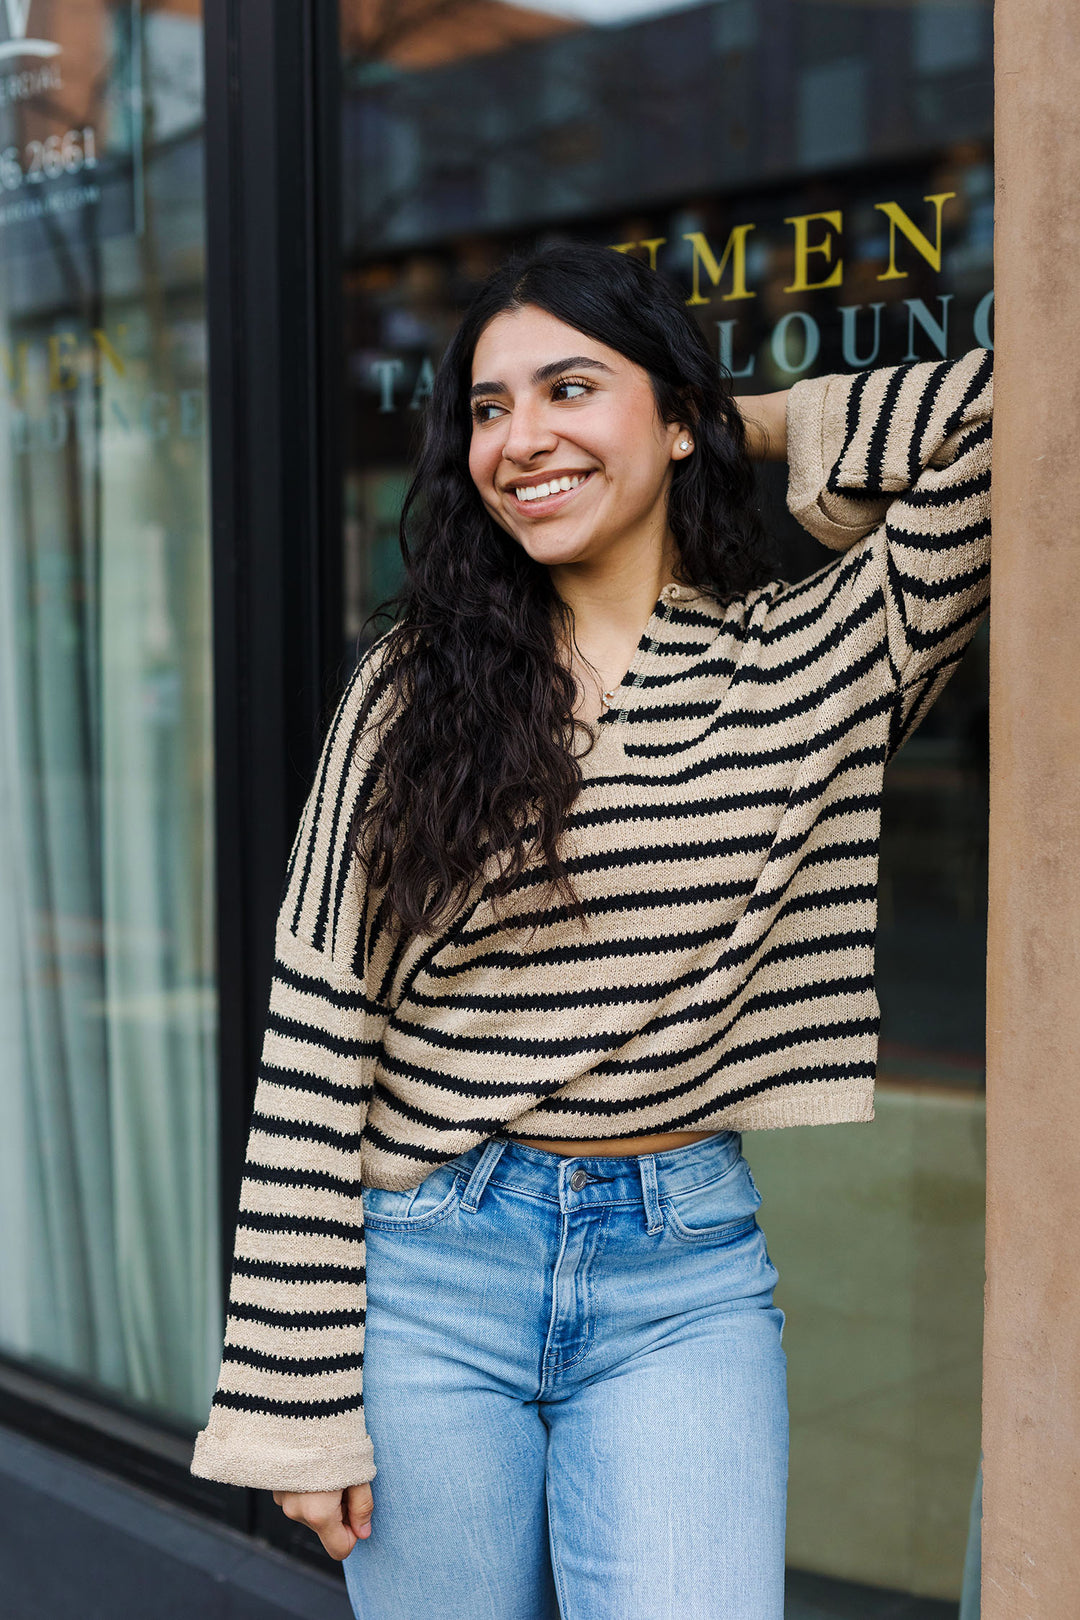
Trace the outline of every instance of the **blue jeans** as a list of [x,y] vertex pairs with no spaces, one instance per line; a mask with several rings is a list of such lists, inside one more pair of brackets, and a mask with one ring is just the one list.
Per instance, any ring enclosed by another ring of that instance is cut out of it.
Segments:
[[777,1275],[755,1216],[761,1201],[736,1132],[725,1131],[688,1146],[653,1155],[567,1158],[496,1138],[477,1146],[405,1192],[365,1189],[368,1306],[364,1376],[365,1413],[378,1464],[371,1537],[358,1543],[343,1566],[354,1614],[368,1620],[782,1620],[788,1432],[783,1313],[771,1303]]

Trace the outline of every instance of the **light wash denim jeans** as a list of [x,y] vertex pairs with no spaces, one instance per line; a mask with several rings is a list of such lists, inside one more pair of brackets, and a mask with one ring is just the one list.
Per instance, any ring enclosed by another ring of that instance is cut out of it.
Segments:
[[755,1216],[761,1201],[736,1132],[725,1131],[685,1147],[654,1155],[567,1158],[496,1138],[467,1152],[408,1191],[365,1190],[368,1307],[364,1375],[365,1410],[378,1466],[372,1536],[358,1543],[343,1567],[355,1616],[371,1620],[782,1620],[788,1436],[784,1315],[772,1302],[777,1275]]

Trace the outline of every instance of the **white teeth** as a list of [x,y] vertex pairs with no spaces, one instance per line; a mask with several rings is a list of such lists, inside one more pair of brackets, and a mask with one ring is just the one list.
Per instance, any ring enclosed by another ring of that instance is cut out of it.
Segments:
[[515,488],[515,495],[519,501],[526,502],[544,498],[555,493],[568,491],[579,486],[588,475],[565,475],[558,479],[532,486],[523,486]]

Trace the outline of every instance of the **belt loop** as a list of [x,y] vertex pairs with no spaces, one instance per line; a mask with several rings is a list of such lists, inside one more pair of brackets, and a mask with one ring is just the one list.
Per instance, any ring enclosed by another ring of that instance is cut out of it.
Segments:
[[492,1140],[488,1141],[480,1158],[474,1167],[461,1201],[461,1207],[475,1213],[487,1183],[497,1164],[507,1144],[505,1140]]
[[663,1214],[660,1206],[655,1156],[651,1154],[638,1155],[638,1161],[642,1185],[643,1198],[646,1216],[647,1231],[651,1236],[663,1230]]

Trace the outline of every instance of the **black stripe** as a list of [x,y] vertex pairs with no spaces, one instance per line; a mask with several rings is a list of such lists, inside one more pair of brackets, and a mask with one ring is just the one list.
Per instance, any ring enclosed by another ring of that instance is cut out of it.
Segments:
[[916,409],[915,418],[909,446],[908,479],[910,485],[914,485],[925,464],[922,457],[922,444],[933,410],[944,382],[952,369],[950,361],[943,361],[934,367],[924,387]]
[[738,667],[738,685],[755,683],[775,687],[796,675],[811,669],[816,663],[833,654],[841,637],[850,640],[855,632],[881,612],[882,605],[879,591],[875,590],[854,604],[845,604],[842,619],[833,626],[820,625],[820,640],[803,653],[779,661],[773,664],[761,664],[744,661]]
[[[364,1094],[358,1084],[341,1084],[295,1069],[279,1069],[265,1061],[259,1068],[259,1080],[271,1085],[352,1106],[364,1103]],[[378,1044],[372,1043],[369,1055],[377,1056]],[[312,1046],[321,1044],[313,1039]]]
[[[881,407],[877,413],[872,426],[868,449],[865,477],[857,481],[858,495],[880,496],[885,494],[884,484],[885,450],[901,388],[909,368],[902,365],[894,368],[886,383]],[[840,488],[848,487],[848,479],[837,480]],[[842,466],[845,458],[841,457],[838,466]]]
[[962,632],[973,632],[975,625],[987,614],[989,607],[989,589],[980,599],[970,606],[966,612],[951,620],[941,627],[925,631],[913,624],[909,626],[907,634],[909,643],[914,651],[919,652],[950,642]]
[[[372,713],[392,684],[391,672],[381,663],[362,698],[351,732],[335,793],[329,846],[331,857],[324,870],[313,938],[317,948],[324,948],[329,926],[331,955],[334,950],[338,907],[342,886],[351,867],[350,851],[344,848],[345,838],[352,825],[357,806],[353,803],[346,804],[346,794],[352,759],[359,746],[360,737],[368,726]],[[361,780],[358,798],[363,802],[370,793],[377,774],[376,760],[370,760]],[[338,879],[333,908],[330,901],[330,892],[334,877],[334,857],[338,858]],[[374,662],[381,640],[365,653],[365,662],[369,665]],[[345,824],[344,835],[342,831],[343,817]]]
[[359,1188],[355,1180],[333,1175],[324,1171],[306,1170],[265,1165],[250,1157],[245,1161],[244,1179],[260,1184],[268,1184],[327,1191],[349,1198],[358,1198]]
[[[687,605],[677,606],[665,601],[659,614],[668,624],[676,628],[699,628],[715,632],[717,622],[715,617]],[[638,647],[647,647],[649,638],[643,635]]]
[[974,586],[989,578],[990,566],[988,561],[957,574],[930,580],[904,572],[890,555],[889,582],[895,594],[924,601],[936,601],[950,597],[969,596]]
[[355,1326],[364,1328],[366,1320],[365,1308],[321,1310],[277,1310],[230,1299],[227,1314],[230,1319],[256,1323],[263,1326],[302,1329],[314,1329]]
[[356,687],[363,682],[368,671],[370,657],[366,656],[358,665],[348,682],[332,721],[327,738],[323,746],[314,792],[314,809],[307,841],[304,864],[299,882],[290,926],[293,933],[297,932],[306,897],[316,842],[315,834],[321,818],[324,793],[338,733],[343,724],[346,713],[352,702]]
[[666,819],[679,822],[696,817],[730,815],[737,812],[777,806],[787,802],[787,792],[780,786],[774,788],[716,795],[674,803],[667,799],[654,803],[600,805],[583,810],[574,810],[567,817],[568,827],[587,828],[614,824]]
[[[737,1102],[792,1084],[826,1084],[831,1080],[852,1079],[875,1080],[876,1064],[865,1060],[786,1068],[764,1078],[730,1089],[687,1112],[674,1116],[670,1129],[682,1129]],[[624,1136],[656,1134],[655,1122],[634,1128],[623,1121],[623,1115],[638,1111],[640,1099],[626,1098],[617,1103],[579,1100],[576,1110],[618,1126],[605,1134]],[[411,1144],[398,1143],[379,1132],[383,1150],[406,1162],[417,1152]],[[553,1098],[539,1102],[536,1110],[542,1118],[550,1113],[575,1112],[574,1106],[552,1110]],[[425,1150],[426,1158],[437,1164],[445,1164],[458,1155],[449,1151]],[[409,1116],[415,1111],[402,1108],[401,1099],[394,1098],[396,1106]],[[499,1119],[494,1128],[501,1131],[504,1122]],[[480,1121],[477,1128],[486,1129],[486,1122]],[[556,1130],[549,1133],[538,1133],[559,1137]]]
[[983,350],[981,357],[957,405],[947,419],[943,433],[943,438],[947,439],[956,432],[969,408],[985,387],[993,373],[993,353],[989,350]]
[[989,496],[992,473],[989,467],[958,481],[931,487],[915,488],[905,493],[900,504],[913,509],[928,508],[939,512],[949,506],[957,506],[977,496]]
[[727,681],[736,666],[737,660],[729,656],[716,654],[705,663],[694,664],[690,668],[651,674],[642,674],[635,683],[638,690],[658,690],[692,681],[699,684]]
[[[636,910],[640,904],[651,910],[696,905],[708,902],[736,899],[752,892],[755,879],[751,877],[697,885],[683,884],[675,891],[666,888],[589,897],[586,910],[590,919]],[[523,961],[520,948],[487,951],[481,957],[440,963],[431,958],[423,964],[423,973],[433,979],[448,978],[472,971],[475,961],[482,960],[485,967],[521,971]],[[522,913],[506,919],[506,929],[557,928],[572,917],[568,906],[554,906],[548,909]],[[530,964],[574,959],[575,945],[561,945],[530,951],[527,959]],[[505,931],[495,922],[477,930],[461,944],[470,946],[484,938],[501,935]],[[420,975],[419,971],[410,977],[410,986]]]
[[952,552],[960,551],[974,544],[987,544],[991,538],[990,514],[981,511],[979,516],[971,522],[942,533],[925,533],[906,530],[890,518],[886,525],[886,535],[891,547],[944,556]]
[[271,1007],[267,1017],[267,1030],[284,1038],[317,1047],[338,1057],[355,1060],[372,1055],[374,1049],[372,1043],[364,1039],[341,1036],[318,1026],[307,1024],[285,1016]]
[[[332,956],[336,950],[338,925],[346,885],[355,872],[354,849],[351,841],[364,807],[368,802],[377,784],[382,767],[382,755],[378,748],[363,775],[353,800],[346,803],[345,790],[348,768],[348,759],[335,814],[334,832],[335,840],[334,848],[341,850],[329,917],[330,949]],[[361,727],[359,723],[350,745],[349,761],[358,744]],[[337,831],[343,816],[345,821],[344,832]],[[328,878],[333,875],[331,867],[328,872]],[[370,716],[365,716],[364,724]]]
[[[676,781],[681,787],[713,774],[713,761],[706,761],[676,773],[665,772],[662,784],[658,784],[655,776],[628,774],[619,778],[596,778],[588,785],[600,788],[609,788],[617,783],[654,791]],[[849,751],[836,761],[825,776],[806,783],[803,789],[795,791],[789,802],[798,802],[801,797],[815,797],[817,789],[826,787],[832,780],[848,770],[882,762],[884,757],[880,749],[872,745],[865,745]],[[721,809],[741,809],[743,800],[749,805],[766,803],[774,789],[748,790],[743,794],[719,795],[714,800]],[[492,924],[475,932],[469,939],[479,938],[488,931],[500,931],[500,924]],[[508,916],[506,926],[514,926],[519,919]],[[549,914],[545,913],[530,914],[530,918]]]
[[[863,570],[869,567],[872,558],[856,545],[825,564],[801,581],[791,584],[781,582],[782,587],[772,600],[767,618],[758,631],[758,637],[764,645],[813,624],[841,591],[848,590]],[[815,601],[807,611],[785,618],[781,613],[806,596],[821,590],[824,585],[827,594]]]
[[272,1355],[242,1346],[226,1344],[222,1364],[235,1364],[292,1376],[314,1376],[343,1371],[361,1370],[363,1366],[363,1352],[359,1351],[334,1355],[301,1357]]
[[[413,1163],[422,1163],[437,1168],[458,1156],[459,1150],[449,1152],[419,1144],[410,1144],[406,1147],[396,1143],[383,1132],[374,1121],[369,1121],[368,1137],[373,1147]],[[481,1128],[487,1134],[500,1126],[502,1121],[484,1121]],[[471,1129],[468,1124],[460,1126],[454,1124],[454,1132]],[[439,1128],[445,1133],[449,1128],[445,1121],[437,1121]],[[396,1108],[402,1108],[400,1099],[392,1098]],[[429,1116],[434,1122],[436,1116]]]
[[845,435],[839,456],[830,472],[826,486],[831,493],[839,493],[839,470],[852,444],[857,431],[862,398],[871,374],[869,370],[865,370],[855,375],[850,387],[846,403],[846,420]]
[[315,1142],[344,1151],[356,1151],[360,1147],[362,1132],[357,1130],[341,1131],[308,1121],[300,1122],[279,1118],[257,1110],[252,1114],[251,1129],[273,1137]]
[[276,1282],[301,1283],[341,1282],[356,1286],[363,1284],[367,1278],[363,1264],[354,1267],[319,1262],[290,1263],[254,1260],[238,1254],[233,1261],[233,1275]]
[[[653,656],[679,658],[696,659],[709,652],[714,645],[714,641],[673,641],[654,645]],[[729,628],[726,624],[709,620],[709,628],[714,631],[726,632]]]
[[262,1396],[256,1397],[219,1389],[214,1396],[213,1402],[215,1406],[272,1416],[306,1418],[336,1416],[348,1412],[363,1413],[363,1403],[360,1394],[332,1400],[289,1401],[277,1400]]
[[249,1209],[241,1203],[240,1208],[239,1227],[253,1231],[268,1232],[287,1235],[329,1236],[353,1242],[363,1242],[364,1230],[362,1220],[355,1224],[318,1217],[266,1213]]
[[273,977],[284,986],[304,994],[308,994],[339,1010],[380,1012],[381,1008],[361,990],[345,990],[324,979],[306,975],[279,960],[274,964]]

